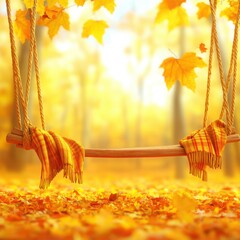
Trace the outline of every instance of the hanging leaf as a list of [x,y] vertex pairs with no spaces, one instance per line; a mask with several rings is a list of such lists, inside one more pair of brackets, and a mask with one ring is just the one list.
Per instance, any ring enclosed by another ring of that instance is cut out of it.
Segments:
[[207,49],[204,43],[200,43],[199,48],[202,54],[203,53],[207,51]]
[[57,4],[58,4],[63,7],[66,8],[68,5],[68,0],[48,0],[48,6],[51,7]]
[[26,17],[28,10],[18,10],[16,13],[16,18],[14,24],[14,29],[18,37],[22,43],[24,43],[26,39],[30,39],[30,22]]
[[83,6],[85,4],[86,0],[75,0],[76,5],[79,6]]
[[233,1],[235,0],[231,0],[230,2],[229,0],[229,4],[230,6],[223,10],[220,15],[223,16],[227,17],[230,22],[231,20],[234,24],[236,23],[238,8],[238,4],[240,4],[237,0]]
[[200,2],[197,4],[198,10],[197,14],[198,18],[198,19],[205,18],[209,18],[211,14],[211,10],[209,4],[207,4],[203,2]]
[[67,30],[70,30],[69,15],[65,12],[63,7],[52,6],[54,7],[46,7],[46,9],[44,15],[39,19],[38,23],[39,25],[43,25],[48,27],[48,33],[51,39],[52,38],[58,33],[58,32],[61,26]]
[[113,13],[115,9],[116,4],[115,4],[114,0],[94,0],[93,10],[96,11],[100,9],[102,7],[106,8],[110,13]]
[[171,30],[172,30],[177,27],[181,26],[185,26],[189,25],[189,23],[188,16],[186,11],[183,7],[179,6],[180,7],[175,7],[174,9],[170,9],[166,3],[167,2],[163,2],[159,5],[158,10],[158,12],[156,17],[155,20],[156,23],[161,23],[165,21],[166,19],[168,22],[168,29]]
[[82,37],[86,38],[92,35],[98,42],[102,44],[103,40],[103,37],[105,30],[108,26],[106,22],[102,20],[89,20],[84,24],[83,28]]
[[163,74],[167,88],[170,89],[177,80],[184,86],[194,91],[196,86],[195,80],[196,76],[196,74],[194,70],[194,68],[199,67],[205,67],[206,63],[202,60],[202,58],[196,56],[196,53],[190,52],[183,54],[183,56],[179,59],[178,59],[171,57],[164,60],[160,66],[160,67],[165,69]]
[[180,6],[183,2],[186,2],[186,0],[163,0],[163,3],[164,1],[170,10],[171,10],[175,8]]
[[[44,4],[44,0],[38,0],[37,4],[37,8],[36,10],[41,17],[44,13],[45,8]],[[24,0],[24,5],[25,3],[26,8],[32,8],[34,4],[34,0]]]

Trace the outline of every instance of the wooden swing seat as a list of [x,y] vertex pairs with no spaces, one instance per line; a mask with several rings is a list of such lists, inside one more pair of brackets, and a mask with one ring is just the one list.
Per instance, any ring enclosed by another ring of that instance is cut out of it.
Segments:
[[[131,148],[116,148],[108,149],[86,148],[85,151],[85,156],[87,157],[100,158],[136,158],[163,157],[168,157],[183,156],[187,155],[183,147],[179,145],[170,145],[166,146],[147,147]],[[23,133],[21,130],[17,129],[13,129],[12,132],[7,135],[6,139],[8,143],[16,144],[16,145],[20,146],[22,145],[23,137]],[[232,134],[227,137],[227,143],[231,143],[240,141],[240,135],[238,134]]]

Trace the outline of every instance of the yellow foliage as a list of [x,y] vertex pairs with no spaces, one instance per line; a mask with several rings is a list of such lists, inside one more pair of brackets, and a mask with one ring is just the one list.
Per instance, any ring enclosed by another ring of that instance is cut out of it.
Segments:
[[22,43],[24,43],[26,39],[30,39],[30,21],[26,18],[27,10],[18,10],[16,13],[16,18],[14,24],[14,28],[17,35]]
[[51,39],[52,38],[58,33],[58,32],[61,26],[68,30],[70,29],[69,15],[65,12],[63,7],[52,6],[54,7],[46,7],[45,14],[39,19],[38,23],[39,25],[43,25],[48,27],[48,33]]
[[113,13],[116,5],[114,1],[115,0],[94,0],[94,5],[93,10],[96,11],[102,7],[106,8],[110,13]]
[[229,7],[224,9],[221,13],[221,16],[225,16],[229,19],[228,20],[233,22],[234,24],[236,21],[238,9],[238,4],[240,4],[237,0],[233,1],[235,0],[231,0],[230,2],[229,0],[229,5],[230,5]]
[[183,7],[179,6],[180,7],[175,7],[174,9],[170,9],[166,2],[162,2],[159,6],[158,8],[158,12],[156,17],[155,20],[156,23],[161,23],[165,21],[166,19],[168,22],[168,26],[169,30],[171,30],[177,27],[181,26],[185,26],[189,24],[188,16],[186,11]]
[[68,5],[68,0],[48,0],[48,5],[49,7],[53,6],[58,3],[59,5],[63,7],[67,7]]
[[199,67],[205,67],[206,65],[202,58],[196,56],[196,53],[190,52],[183,54],[183,56],[179,59],[178,59],[171,57],[164,60],[160,66],[160,67],[164,68],[164,72],[163,75],[168,89],[170,89],[177,80],[179,80],[181,84],[181,85],[185,86],[194,91],[196,87],[195,79],[196,77],[196,73],[194,72],[194,68]]
[[[39,15],[43,15],[44,13],[45,8],[44,4],[44,0],[38,0],[37,5],[37,13],[38,11]],[[34,3],[34,0],[24,0],[24,5],[25,3],[26,8],[32,8]]]
[[83,28],[82,37],[86,38],[90,36],[91,35],[100,43],[102,44],[103,40],[103,35],[105,31],[105,30],[108,26],[106,22],[102,20],[89,20],[84,24]]
[[204,18],[209,18],[209,17],[211,14],[211,10],[209,4],[207,4],[203,2],[199,2],[197,5],[198,9],[197,15],[199,19]]

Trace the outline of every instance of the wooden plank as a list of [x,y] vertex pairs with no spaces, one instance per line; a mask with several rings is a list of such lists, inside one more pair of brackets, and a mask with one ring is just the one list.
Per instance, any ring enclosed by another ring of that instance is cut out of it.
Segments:
[[[160,157],[164,157],[185,156],[186,154],[184,148],[179,145],[167,145],[169,146],[164,146],[133,148],[122,148],[104,149],[86,148],[85,151],[85,156],[87,157],[100,158],[139,158]],[[22,131],[17,129],[14,129],[11,133],[7,135],[6,139],[8,143],[17,144],[15,145],[21,146],[22,144]],[[227,143],[231,143],[240,141],[240,137],[239,134],[234,134],[227,137]]]

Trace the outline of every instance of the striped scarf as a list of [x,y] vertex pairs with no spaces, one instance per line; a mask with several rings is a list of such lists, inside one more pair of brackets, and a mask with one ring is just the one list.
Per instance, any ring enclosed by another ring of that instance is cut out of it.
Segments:
[[63,174],[65,178],[70,178],[71,182],[75,182],[82,183],[82,179],[84,156],[84,150],[79,144],[72,140],[58,135],[50,131],[46,131],[41,129],[35,128],[31,128],[32,142],[32,147],[36,152],[41,162],[42,166],[40,188],[47,188],[50,184],[54,177],[63,169]]
[[203,179],[201,180],[207,181],[207,176],[206,167],[208,166],[215,169],[217,168],[221,168],[222,162],[222,155],[227,139],[226,129],[225,131],[226,126],[224,122],[220,120],[216,120],[206,127],[202,129],[195,131],[188,136],[180,140],[180,145],[184,148],[188,158],[190,170],[190,173]]

